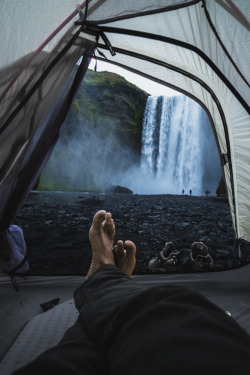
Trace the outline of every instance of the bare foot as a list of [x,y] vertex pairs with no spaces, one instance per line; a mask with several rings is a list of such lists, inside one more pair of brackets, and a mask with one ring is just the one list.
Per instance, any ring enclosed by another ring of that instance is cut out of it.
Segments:
[[111,213],[101,210],[96,213],[93,219],[93,223],[90,229],[89,233],[89,237],[91,245],[92,251],[92,261],[86,279],[90,276],[98,269],[102,266],[106,264],[110,264],[115,265],[114,261],[113,250],[112,252],[114,238],[115,234],[115,226],[112,217]]
[[132,241],[126,240],[123,247],[123,241],[119,240],[113,249],[114,257],[115,261],[115,265],[119,268],[126,274],[129,276],[131,275],[134,269],[136,262],[136,256],[135,258],[136,251],[136,247],[135,245]]

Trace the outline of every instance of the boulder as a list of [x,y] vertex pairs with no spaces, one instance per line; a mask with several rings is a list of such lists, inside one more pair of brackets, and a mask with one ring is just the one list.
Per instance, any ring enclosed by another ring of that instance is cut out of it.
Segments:
[[107,192],[109,192],[117,194],[133,194],[133,191],[126,187],[125,187],[118,185],[116,186],[111,186],[108,190]]

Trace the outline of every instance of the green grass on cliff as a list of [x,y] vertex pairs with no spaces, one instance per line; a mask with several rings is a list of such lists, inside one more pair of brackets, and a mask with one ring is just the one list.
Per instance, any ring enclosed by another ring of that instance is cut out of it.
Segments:
[[84,79],[87,84],[96,86],[97,85],[107,85],[114,86],[118,84],[124,84],[129,87],[135,90],[143,91],[148,97],[150,95],[135,85],[128,81],[123,77],[115,73],[110,72],[106,71],[97,73],[91,70],[88,70],[86,74]]

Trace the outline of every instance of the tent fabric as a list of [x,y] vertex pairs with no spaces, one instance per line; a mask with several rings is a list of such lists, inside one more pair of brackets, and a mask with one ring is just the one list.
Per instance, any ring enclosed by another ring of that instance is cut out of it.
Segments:
[[[250,209],[248,201],[250,176],[246,171],[249,160],[249,150],[247,140],[250,134],[249,119],[249,86],[246,82],[250,76],[247,67],[247,59],[240,58],[249,51],[249,30],[235,17],[235,13],[228,12],[228,5],[225,11],[225,3],[212,1],[207,3],[201,2],[167,12],[154,14],[107,23],[103,18],[99,21],[95,19],[92,13],[90,17],[91,23],[104,23],[103,30],[107,30],[107,35],[114,49],[121,51],[116,56],[109,60],[127,67],[134,67],[148,76],[169,84],[174,88],[192,96],[202,104],[210,115],[216,134],[220,155],[225,154],[231,160],[222,167],[228,188],[228,194],[232,215],[233,223],[236,233],[236,238],[250,239],[249,230],[249,219]],[[216,31],[217,25],[220,42],[211,27],[204,9],[207,9]],[[240,2],[240,9],[249,15],[249,7]],[[154,40],[142,35],[145,31],[149,34],[153,34]],[[185,43],[197,48],[197,52],[189,49]],[[143,60],[143,56],[154,60],[151,64],[147,61]],[[173,38],[168,42],[162,42],[163,37]],[[140,60],[134,58],[135,54],[141,54]],[[155,63],[161,64],[164,68],[155,67]],[[230,29],[226,28],[224,22],[225,14],[226,25],[230,25]],[[133,36],[132,30],[136,32],[138,36]],[[243,133],[246,141],[242,142]],[[234,158],[241,153],[241,158]],[[237,67],[241,67],[239,73]]]
[[[0,371],[1,375],[9,375],[16,369],[26,364],[31,361],[44,351],[57,344],[60,340],[68,328],[73,325],[79,315],[72,299],[74,289],[83,281],[81,277],[31,277],[27,280],[17,280],[23,294],[19,295],[15,294],[11,296],[12,304],[10,304],[9,289],[9,283],[0,279],[4,292],[1,297],[3,301],[8,298],[9,305],[6,306],[6,310],[12,308],[13,314],[17,314],[16,310],[18,305],[22,310],[22,314],[28,322],[18,335],[1,360]],[[222,309],[230,314],[246,332],[250,333],[249,317],[250,309],[250,290],[249,277],[250,265],[224,272],[200,273],[192,274],[174,274],[143,275],[137,275],[131,276],[135,281],[149,287],[166,284],[187,286],[203,295]],[[35,307],[39,306],[39,301],[51,298],[51,292],[53,296],[57,296],[61,298],[62,302],[51,310],[42,313],[38,312],[28,321],[29,313],[27,304],[22,305],[19,300],[29,300]],[[6,330],[1,328],[2,336],[2,346],[5,341]],[[12,317],[11,315],[9,324],[12,328],[11,321]],[[5,323],[0,321],[0,327]],[[66,299],[62,298],[66,292]],[[1,344],[0,346],[0,358],[1,356]],[[35,296],[31,293],[35,291]],[[45,295],[50,292],[49,296]],[[6,314],[4,314],[6,320]]]
[[[109,24],[104,23],[103,29],[106,33],[114,49],[122,49],[111,60],[127,67],[135,67],[139,71],[146,73],[148,77],[160,79],[162,83],[172,84],[174,88],[194,97],[202,104],[210,115],[216,132],[220,155],[226,154],[230,160],[222,167],[228,188],[228,194],[236,236],[236,238],[250,239],[249,226],[250,207],[248,198],[249,192],[250,175],[247,171],[250,159],[248,140],[250,135],[249,110],[249,86],[245,81],[249,81],[249,72],[246,58],[242,59],[249,50],[249,30],[215,1],[207,2],[207,10],[216,28],[219,23],[220,39],[234,62],[233,66],[232,64],[211,28],[204,10],[204,3],[200,2],[195,5],[164,13],[150,15],[113,22]],[[154,60],[151,64],[147,61],[132,57],[137,53]],[[144,31],[157,37],[150,39],[140,35]],[[249,15],[249,8],[244,4],[240,3],[242,11]],[[174,38],[170,42],[156,41],[160,37]],[[187,43],[197,48],[197,52],[189,49],[182,43]],[[136,31],[138,36],[126,35],[127,31],[131,34],[131,30]],[[234,66],[241,67],[243,79]],[[202,52],[209,61],[210,65],[206,61],[198,52]],[[230,29],[225,26],[223,17],[226,13],[226,25],[230,25]],[[164,68],[155,67],[156,61]],[[125,59],[121,52],[126,53]],[[214,64],[218,71],[214,70]],[[176,46],[177,40],[180,45]]]
[[[21,2],[16,0],[1,0],[1,30],[2,42],[0,46],[0,69],[6,67],[28,55],[37,49],[49,36],[68,15],[76,9],[76,0],[71,0],[63,1],[55,0],[39,2],[32,0],[26,0]],[[51,52],[70,27],[67,23],[45,48],[45,52]],[[78,11],[77,15],[72,19],[72,23],[79,18]]]
[[[60,132],[60,128],[66,116],[75,93],[87,69],[89,60],[93,53],[93,42],[83,39],[74,26],[50,54],[42,53],[35,60],[22,74],[8,93],[8,98],[4,97],[0,134],[0,161],[1,179],[0,198],[2,203],[0,209],[1,218],[0,223],[0,230],[4,231],[8,228],[18,209],[37,180],[56,143]],[[80,65],[76,64],[81,56],[85,56]]]
[[44,313],[35,316],[29,321],[15,341],[1,362],[0,369],[2,375],[10,375],[19,368],[34,360],[36,357],[59,343],[67,329],[71,327],[76,321],[79,314],[75,307],[73,298],[63,303]]
[[[98,50],[95,51],[97,58],[104,59],[98,52],[104,53],[109,62],[114,63],[178,90],[198,101],[207,112],[214,132],[222,162],[222,169],[226,184],[236,239],[250,240],[250,178],[249,167],[250,163],[249,74],[248,64],[249,50],[249,24],[245,20],[250,18],[250,7],[247,1],[241,0],[233,1],[241,12],[235,11],[230,1],[222,0],[205,1],[199,0],[163,0],[153,1],[89,0],[81,5],[82,12],[76,25],[76,16],[45,46],[25,68],[0,103],[0,197],[1,201],[0,216],[0,232],[7,229],[32,186],[46,164],[59,135],[60,127],[73,99],[74,93],[87,68],[88,62],[96,47],[95,37],[98,36]],[[36,4],[30,0],[25,0],[25,6],[19,6],[15,0],[4,0],[1,24],[5,42],[1,45],[0,95],[40,43],[52,33],[54,29],[74,8],[71,0],[63,2],[57,0]],[[77,62],[82,55],[84,66],[81,74],[77,74],[78,68]],[[70,97],[65,107],[65,90],[66,86]],[[109,43],[116,53],[113,57],[109,52]],[[71,90],[76,74],[78,84]],[[65,113],[59,117],[60,110],[67,107]],[[104,32],[109,41],[102,37]]]

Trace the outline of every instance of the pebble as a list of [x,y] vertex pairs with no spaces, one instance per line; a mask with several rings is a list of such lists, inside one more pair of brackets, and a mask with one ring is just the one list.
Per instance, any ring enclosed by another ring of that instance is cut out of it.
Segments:
[[[129,239],[135,242],[137,249],[137,258],[134,274],[144,274],[149,272],[147,265],[150,258],[158,255],[164,246],[165,242],[173,242],[177,250],[190,251],[191,244],[196,241],[202,241],[207,245],[215,260],[216,270],[232,268],[239,265],[238,252],[232,250],[234,245],[234,236],[228,202],[226,198],[185,196],[169,195],[137,195],[95,194],[63,193],[59,194],[46,192],[30,194],[26,202],[18,213],[14,223],[23,228],[25,241],[29,252],[28,259],[32,275],[57,275],[60,268],[60,274],[69,275],[81,275],[87,273],[91,260],[91,251],[88,232],[92,222],[93,216],[100,208],[111,212],[116,226],[116,232],[115,241]],[[243,262],[250,262],[250,246],[242,248]]]

